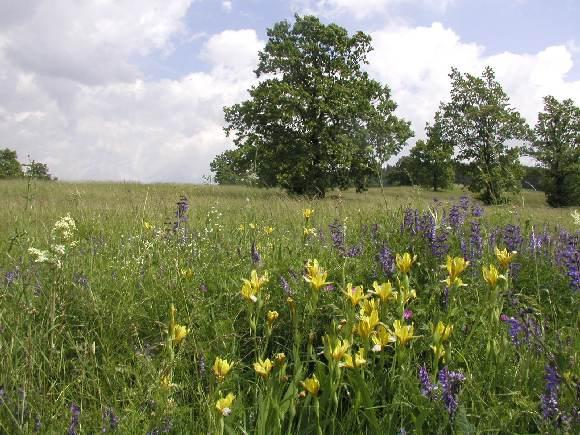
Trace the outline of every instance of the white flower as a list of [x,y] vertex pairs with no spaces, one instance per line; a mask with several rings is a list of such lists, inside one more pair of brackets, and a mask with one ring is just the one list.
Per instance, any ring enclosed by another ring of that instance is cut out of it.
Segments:
[[573,218],[575,226],[580,226],[580,212],[579,214],[578,210],[573,210],[575,211],[571,212],[571,217]]
[[51,247],[53,252],[61,256],[65,254],[65,246],[60,244],[56,244]]
[[33,262],[40,263],[47,262],[51,262],[51,255],[49,251],[45,251],[32,247],[28,249],[28,253],[32,256],[36,257]]

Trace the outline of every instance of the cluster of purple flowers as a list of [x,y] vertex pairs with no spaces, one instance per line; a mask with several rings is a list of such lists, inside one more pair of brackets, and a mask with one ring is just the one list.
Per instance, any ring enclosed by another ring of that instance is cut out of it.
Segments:
[[113,431],[117,429],[119,424],[119,420],[115,413],[113,409],[109,408],[107,408],[103,413],[103,422],[102,433],[107,432],[107,426],[110,431]]
[[504,321],[508,326],[508,333],[512,342],[515,346],[528,345],[534,344],[539,347],[541,342],[539,339],[542,337],[542,329],[539,323],[538,323],[529,309],[525,309],[520,311],[518,318],[508,316],[504,314],[501,315],[500,320]]
[[378,256],[378,260],[384,273],[389,276],[393,275],[395,271],[395,257],[392,252],[387,245],[383,245],[379,252]]
[[80,408],[77,404],[73,402],[70,407],[71,417],[71,418],[67,433],[69,435],[77,435],[78,432],[80,427],[80,414],[81,412]]
[[441,400],[450,416],[454,416],[458,408],[459,404],[458,397],[462,383],[465,381],[465,377],[460,371],[452,371],[445,367],[439,372],[438,379],[438,384],[433,384],[430,379],[429,375],[425,366],[420,366],[418,375],[421,385],[421,394],[432,400]]
[[561,378],[556,368],[552,365],[546,365],[545,370],[545,391],[541,398],[541,406],[543,417],[547,420],[553,420],[560,414],[558,397],[560,388]]
[[344,226],[338,221],[334,221],[333,223],[329,224],[329,228],[333,245],[335,249],[337,249],[341,256],[351,258],[360,256],[363,252],[363,248],[362,244],[355,245],[347,248],[345,244],[345,235]]
[[542,233],[536,234],[535,226],[533,227],[529,237],[529,242],[528,247],[531,253],[547,252],[551,244],[552,238],[545,227]]
[[523,241],[523,238],[521,234],[521,230],[520,226],[508,224],[503,228],[503,232],[502,236],[503,242],[509,251],[519,251]]
[[12,285],[18,279],[19,275],[18,269],[11,271],[7,271],[5,274],[5,279],[6,285]]
[[570,280],[570,285],[572,290],[576,291],[580,290],[580,232],[576,232],[576,234],[572,234],[565,231],[561,231],[559,236],[558,245],[555,256],[556,264],[565,269],[566,273]]

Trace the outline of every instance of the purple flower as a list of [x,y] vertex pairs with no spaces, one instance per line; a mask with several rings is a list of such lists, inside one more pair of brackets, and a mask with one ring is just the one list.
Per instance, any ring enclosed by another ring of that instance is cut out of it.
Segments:
[[403,223],[401,228],[401,232],[408,230],[411,234],[415,234],[418,224],[418,210],[416,209],[407,208],[404,213]]
[[576,291],[580,290],[580,232],[578,232],[574,235],[566,232],[567,231],[561,231],[559,236],[558,245],[555,256],[556,264],[564,269],[569,279],[572,290]]
[[469,209],[470,201],[469,197],[465,196],[461,196],[459,200],[459,208],[460,206],[462,210],[466,212]]
[[459,394],[461,385],[465,379],[465,377],[461,372],[455,371],[451,371],[444,367],[439,373],[439,382],[441,386],[442,398],[444,405],[451,416],[453,416],[457,410],[458,406],[458,394]]
[[356,245],[349,248],[344,255],[345,257],[352,258],[357,257],[361,255],[363,251],[363,249],[362,245]]
[[69,427],[67,433],[69,435],[77,435],[79,428],[80,424],[79,422],[80,414],[81,410],[77,404],[73,402],[70,407],[71,417],[71,419]]
[[520,251],[520,247],[523,241],[522,235],[521,234],[521,230],[519,226],[509,224],[504,227],[503,232],[503,241],[509,251]]
[[282,276],[281,275],[279,280],[282,288],[286,296],[290,296],[293,293],[291,288],[287,280]]
[[543,417],[547,420],[553,420],[560,414],[558,398],[559,388],[561,382],[561,378],[556,368],[552,365],[547,365],[545,368],[545,391],[541,398],[541,406]]
[[448,235],[447,231],[442,224],[440,229],[437,232],[431,244],[431,251],[433,255],[441,259],[449,252]]
[[459,206],[457,205],[453,205],[450,210],[449,213],[449,225],[454,229],[452,230],[456,231],[463,225],[463,221],[464,217]]
[[7,285],[10,285],[14,283],[18,278],[18,270],[13,270],[15,271],[9,271],[5,273],[5,280]]
[[333,284],[329,284],[325,286],[323,290],[326,291],[331,292],[329,291],[333,291],[335,290],[335,286]]
[[540,342],[538,339],[542,336],[542,329],[533,316],[530,310],[521,310],[519,316],[519,318],[509,317],[504,314],[500,315],[500,320],[504,321],[509,327],[508,332],[510,339],[515,346],[520,346],[526,344],[531,344],[532,340],[533,340],[537,346]]
[[395,257],[390,249],[385,245],[383,245],[379,252],[378,256],[378,260],[382,268],[383,272],[387,275],[392,275],[395,271]]
[[473,217],[479,217],[483,216],[484,212],[484,209],[480,206],[476,204],[475,203],[472,207],[471,212]]
[[208,289],[206,284],[202,282],[199,286],[199,291],[201,291],[203,293],[207,293]]
[[470,250],[468,259],[471,261],[479,260],[482,256],[483,250],[483,239],[481,233],[481,223],[476,220],[471,221],[471,229],[470,246]]
[[251,249],[251,259],[253,264],[257,264],[261,262],[261,257],[256,247],[255,240],[252,242]]
[[409,320],[413,317],[413,313],[412,310],[408,309],[405,309],[403,315],[404,320]]
[[421,384],[421,394],[426,397],[432,400],[435,400],[438,387],[431,382],[428,372],[424,365],[419,368],[418,376]]
[[108,408],[104,411],[103,416],[103,421],[102,433],[107,432],[107,424],[109,428],[112,431],[116,430],[118,427],[119,422],[118,418],[115,414],[113,409],[109,408]]
[[379,227],[377,223],[373,223],[371,227],[371,233],[370,231],[372,241],[375,242],[377,239],[378,233],[378,229]]
[[332,224],[329,224],[329,228],[333,245],[337,249],[342,256],[346,249],[344,243],[344,227],[339,221],[335,220]]

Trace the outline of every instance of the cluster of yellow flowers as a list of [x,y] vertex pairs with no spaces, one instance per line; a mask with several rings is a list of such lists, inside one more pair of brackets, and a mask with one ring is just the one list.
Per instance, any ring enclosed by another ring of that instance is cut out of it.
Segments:
[[328,274],[325,270],[321,268],[317,260],[316,259],[312,260],[308,260],[308,261],[305,267],[306,271],[304,278],[311,286],[314,290],[318,290],[323,287],[331,283],[326,281]]
[[258,301],[259,293],[261,289],[269,280],[269,276],[267,270],[262,276],[258,276],[258,275],[256,270],[252,270],[251,274],[250,279],[243,279],[243,283],[242,288],[240,293],[244,299],[250,302],[254,303]]

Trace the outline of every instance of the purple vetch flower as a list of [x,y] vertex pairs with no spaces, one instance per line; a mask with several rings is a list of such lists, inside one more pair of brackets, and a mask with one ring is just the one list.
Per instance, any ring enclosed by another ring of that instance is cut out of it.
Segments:
[[[518,318],[508,316],[503,313],[499,318],[509,326],[508,332],[510,339],[515,346],[527,345],[532,343],[533,340],[537,346],[541,343],[539,339],[542,335],[542,329],[532,314],[532,310],[526,309],[520,311]],[[539,352],[542,349],[538,348]]]
[[470,223],[471,227],[470,246],[469,255],[468,259],[473,262],[481,259],[483,252],[483,239],[481,233],[481,225],[480,221],[474,220]]
[[424,364],[419,368],[418,375],[421,385],[421,394],[431,400],[436,400],[438,386],[432,383],[429,376],[427,369]]
[[377,223],[375,223],[371,225],[370,235],[371,233],[371,240],[374,242],[376,242],[378,235],[378,229],[379,227]]
[[331,236],[331,238],[334,248],[338,250],[341,255],[343,255],[346,249],[345,244],[345,239],[344,228],[342,224],[336,219],[333,223],[329,224],[329,229]]
[[292,290],[289,283],[288,282],[285,278],[284,276],[280,276],[280,284],[286,296],[289,296],[293,294]]
[[465,379],[465,377],[461,372],[448,370],[445,366],[439,373],[438,379],[441,386],[442,398],[444,404],[449,414],[453,416],[457,410],[458,406],[458,394],[459,394],[461,385]]
[[10,285],[14,283],[18,278],[19,274],[17,269],[15,270],[6,272],[5,275],[5,281],[7,285]]
[[465,212],[469,209],[470,201],[469,197],[465,196],[461,196],[459,200],[459,206]]
[[79,406],[75,403],[73,402],[70,407],[71,417],[71,419],[67,433],[69,435],[77,435],[80,425],[80,415],[81,411]]
[[413,317],[413,313],[412,310],[408,309],[405,309],[403,315],[404,320],[409,320]]
[[497,239],[500,231],[498,228],[494,228],[490,233],[489,235],[488,244],[490,249],[493,250],[497,245]]
[[119,421],[112,408],[107,408],[103,413],[103,422],[102,433],[107,432],[107,425],[112,432],[118,428]]
[[478,204],[474,204],[472,207],[471,212],[472,216],[475,217],[479,217],[483,216],[484,212],[484,209],[480,206]]
[[545,368],[545,389],[544,393],[541,397],[541,406],[543,417],[547,420],[554,420],[560,414],[558,397],[561,379],[556,367],[552,365],[547,365]]
[[335,290],[335,286],[333,284],[330,284],[326,285],[323,289],[323,290],[328,292],[333,291]]
[[431,245],[431,251],[433,255],[441,259],[449,252],[448,235],[446,228],[442,225],[436,233]]
[[75,282],[79,285],[84,288],[88,288],[89,284],[89,280],[88,279],[85,275],[78,273],[73,276],[74,283]]
[[463,222],[464,216],[462,215],[460,207],[457,205],[453,205],[450,210],[449,213],[449,224],[455,232],[456,231],[463,225]]
[[503,241],[509,251],[519,251],[522,244],[523,240],[520,227],[516,225],[509,224],[504,227],[503,232]]
[[559,237],[555,256],[556,264],[563,268],[570,281],[570,286],[572,290],[576,291],[580,290],[580,231],[575,234],[571,234],[561,230]]
[[361,255],[363,251],[363,249],[362,245],[355,245],[351,247],[344,253],[345,258],[346,257],[351,258],[357,257]]
[[252,243],[251,248],[251,259],[253,264],[257,264],[261,262],[261,257],[256,247],[255,239]]
[[416,209],[407,208],[404,213],[403,224],[402,222],[401,232],[408,230],[411,234],[415,234],[418,224],[418,210]]
[[395,271],[395,257],[392,252],[387,245],[383,245],[379,252],[378,256],[378,260],[381,266],[383,271],[386,275],[391,276]]

